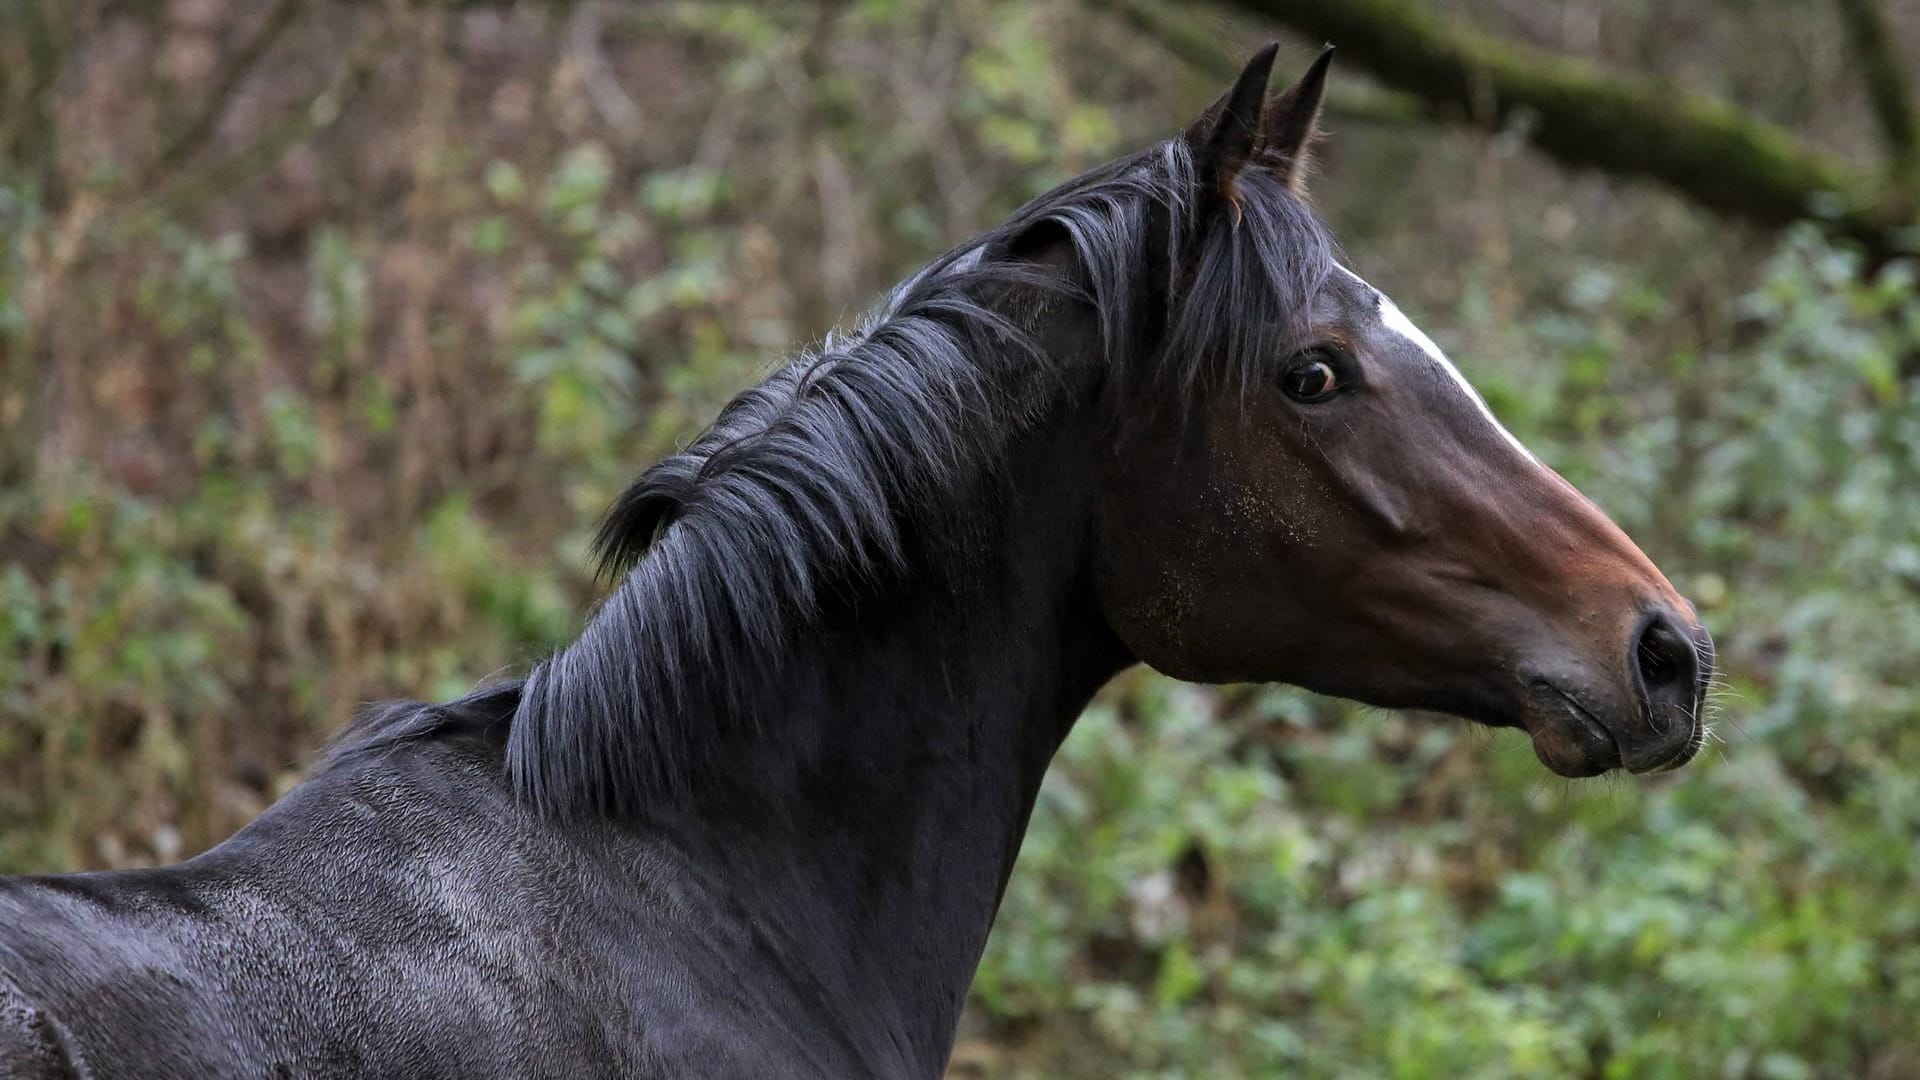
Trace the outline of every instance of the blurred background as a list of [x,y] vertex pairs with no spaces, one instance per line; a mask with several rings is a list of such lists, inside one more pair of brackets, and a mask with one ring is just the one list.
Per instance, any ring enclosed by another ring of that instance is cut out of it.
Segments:
[[1719,742],[1678,775],[1571,783],[1545,774],[1523,739],[1433,717],[1380,714],[1278,688],[1191,688],[1134,672],[1083,719],[1046,783],[953,1059],[957,1077],[1909,1077],[1920,1072],[1920,307],[1910,262],[1920,163],[1906,57],[1920,56],[1920,5],[1908,0],[1286,0],[1200,5],[1124,0],[871,0],[810,3],[0,0],[0,872],[144,865],[194,854],[268,806],[364,701],[450,696],[570,639],[596,595],[583,554],[595,517],[632,473],[696,432],[726,399],[928,258],[1065,177],[1180,130],[1263,39],[1280,37],[1285,81],[1329,38],[1342,47],[1314,197],[1354,263],[1448,348],[1517,433],[1613,514],[1701,607],[1725,658]]

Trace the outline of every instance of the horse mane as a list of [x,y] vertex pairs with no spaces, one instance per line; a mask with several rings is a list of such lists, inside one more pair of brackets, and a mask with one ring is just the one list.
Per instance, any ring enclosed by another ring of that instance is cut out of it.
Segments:
[[[1237,206],[1196,204],[1196,163],[1186,142],[1176,139],[1076,178],[1028,203],[1002,225],[944,254],[897,287],[874,315],[850,333],[831,335],[731,401],[702,436],[643,472],[609,509],[594,542],[602,573],[620,578],[577,640],[536,665],[523,682],[496,684],[449,705],[383,709],[357,724],[356,744],[386,743],[445,730],[467,716],[498,718],[516,695],[506,742],[507,766],[519,795],[543,814],[618,813],[685,798],[721,763],[722,733],[743,722],[779,675],[796,636],[817,623],[826,592],[857,592],[909,572],[906,536],[959,491],[1001,465],[1007,448],[1043,411],[1015,388],[1039,378],[1067,385],[1066,358],[1048,354],[1025,322],[992,305],[1023,290],[1089,304],[1099,331],[1100,383],[1120,397],[1145,384],[1192,402],[1202,393],[1247,388],[1298,333],[1314,297],[1334,266],[1333,244],[1306,204],[1270,175],[1252,169],[1237,179]],[[1066,271],[1042,269],[1024,255],[1047,230],[1069,242],[1072,258]],[[758,738],[810,740],[803,716],[756,728]]]

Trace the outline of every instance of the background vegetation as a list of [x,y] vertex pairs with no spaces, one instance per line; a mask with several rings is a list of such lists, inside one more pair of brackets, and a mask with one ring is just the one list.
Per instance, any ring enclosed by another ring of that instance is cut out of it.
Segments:
[[[1574,784],[1547,777],[1521,739],[1430,717],[1373,714],[1280,688],[1202,689],[1132,674],[1089,711],[1048,780],[954,1059],[955,1076],[1905,1077],[1920,1074],[1920,695],[1912,675],[1920,636],[1920,308],[1906,246],[1917,158],[1900,137],[1905,56],[1920,55],[1920,9],[1774,0],[1245,3],[1223,8],[1080,0],[863,0],[854,4],[0,0],[0,871],[139,865],[191,855],[261,811],[363,701],[450,695],[570,638],[595,594],[581,552],[596,514],[632,472],[695,431],[727,397],[926,258],[1059,179],[1175,130],[1219,89],[1221,68],[1279,25],[1296,68],[1324,35],[1396,27],[1344,69],[1315,197],[1355,263],[1450,348],[1519,434],[1615,515],[1701,606],[1725,657],[1722,742],[1676,776]],[[1756,183],[1752,156],[1677,175],[1652,165],[1703,117],[1733,122],[1781,160],[1814,162],[1801,199],[1762,213],[1712,192]],[[1563,138],[1569,80],[1607,91],[1615,147]]]

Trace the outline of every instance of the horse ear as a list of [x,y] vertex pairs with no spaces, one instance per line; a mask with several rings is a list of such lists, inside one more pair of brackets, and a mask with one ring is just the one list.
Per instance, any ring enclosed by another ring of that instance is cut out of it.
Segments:
[[1320,134],[1317,123],[1324,94],[1326,75],[1335,50],[1328,44],[1299,80],[1267,105],[1261,125],[1267,139],[1261,154],[1262,164],[1297,193],[1303,192],[1314,143]]
[[1278,48],[1277,42],[1269,42],[1251,58],[1230,89],[1188,128],[1184,137],[1194,151],[1202,188],[1214,190],[1227,202],[1237,202],[1233,183],[1238,174],[1254,157],[1262,135],[1262,107],[1272,67]]

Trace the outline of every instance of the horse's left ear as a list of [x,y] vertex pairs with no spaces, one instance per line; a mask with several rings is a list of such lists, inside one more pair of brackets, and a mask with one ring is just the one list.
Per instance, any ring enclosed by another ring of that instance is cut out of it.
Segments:
[[1263,104],[1278,44],[1271,41],[1251,58],[1228,92],[1189,126],[1184,137],[1194,152],[1202,191],[1211,190],[1230,203],[1238,203],[1233,181],[1254,156],[1262,140]]
[[1262,164],[1297,193],[1302,193],[1310,166],[1311,152],[1319,133],[1317,123],[1324,94],[1326,75],[1335,50],[1328,44],[1299,80],[1267,105],[1261,125],[1266,139],[1261,152]]

